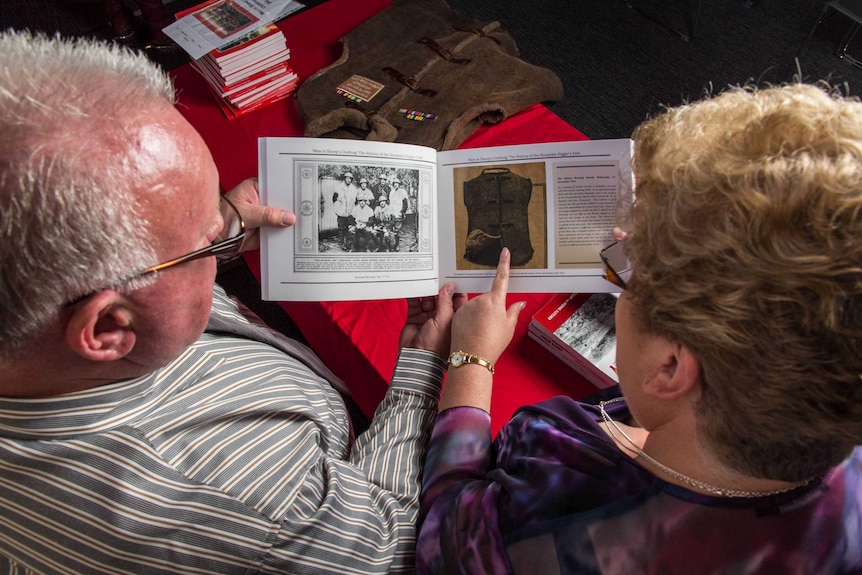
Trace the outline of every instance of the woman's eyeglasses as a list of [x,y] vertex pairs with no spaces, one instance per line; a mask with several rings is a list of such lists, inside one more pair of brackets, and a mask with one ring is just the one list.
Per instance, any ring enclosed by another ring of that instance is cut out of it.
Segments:
[[626,289],[626,283],[631,275],[631,266],[624,249],[624,244],[619,241],[615,242],[604,248],[599,254],[604,266],[604,278],[622,289]]

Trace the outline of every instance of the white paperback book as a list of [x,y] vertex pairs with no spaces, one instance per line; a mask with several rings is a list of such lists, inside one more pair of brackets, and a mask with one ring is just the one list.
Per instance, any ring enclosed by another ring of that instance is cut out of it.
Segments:
[[288,138],[259,139],[259,179],[261,198],[265,204],[295,211],[296,225],[285,229],[263,228],[261,239],[262,297],[267,300],[304,301],[384,299],[434,295],[445,282],[455,282],[458,292],[475,293],[489,290],[501,248],[507,246],[513,255],[509,291],[515,293],[611,292],[618,288],[604,279],[599,251],[609,243],[620,212],[630,208],[635,189],[630,167],[631,139],[559,142],[444,151],[416,145],[341,139]]

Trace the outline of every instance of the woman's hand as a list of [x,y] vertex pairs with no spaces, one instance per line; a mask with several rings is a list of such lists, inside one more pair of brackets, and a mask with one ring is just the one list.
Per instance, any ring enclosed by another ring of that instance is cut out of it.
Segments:
[[[474,298],[462,306],[455,315],[452,324],[451,350],[465,352],[495,363],[511,341],[519,314],[524,306],[524,302],[518,302],[507,308],[506,301],[511,253],[505,247],[501,253],[491,291]],[[493,384],[493,375],[487,367],[475,364],[466,364],[449,370],[439,406],[440,411],[455,407],[465,406],[474,407],[490,412],[490,407]]]
[[506,303],[511,255],[508,248],[503,248],[500,256],[496,275],[493,281],[491,291],[474,298],[461,307],[453,321],[451,351],[462,351],[478,356],[495,363],[512,339],[519,314],[524,306],[524,302],[518,302],[507,308]]
[[225,195],[236,206],[243,218],[246,228],[246,238],[243,244],[243,252],[259,248],[259,228],[265,226],[282,228],[292,226],[296,220],[295,214],[291,211],[260,205],[258,178],[247,178]]

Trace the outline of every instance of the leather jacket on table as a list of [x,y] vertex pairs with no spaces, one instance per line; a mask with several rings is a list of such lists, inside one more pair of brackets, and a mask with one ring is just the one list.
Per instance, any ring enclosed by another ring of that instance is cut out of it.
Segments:
[[563,88],[559,77],[550,70],[529,64],[520,59],[513,38],[495,22],[482,22],[461,16],[440,0],[395,0],[392,4],[349,33],[341,40],[343,49],[340,58],[305,81],[296,92],[296,104],[306,124],[305,136],[390,141],[423,145],[442,150],[454,149],[483,123],[496,123],[535,103],[562,100]]

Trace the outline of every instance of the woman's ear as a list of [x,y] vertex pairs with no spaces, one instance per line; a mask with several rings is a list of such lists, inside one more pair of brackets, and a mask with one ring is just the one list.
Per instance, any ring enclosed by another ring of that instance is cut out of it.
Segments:
[[136,334],[133,328],[132,314],[123,297],[114,290],[105,290],[94,295],[76,305],[66,325],[65,335],[67,344],[72,350],[86,359],[94,361],[111,361],[123,358],[133,349],[136,341]]
[[663,340],[659,346],[661,361],[658,367],[646,383],[648,392],[655,397],[665,399],[675,399],[688,393],[696,387],[700,378],[700,361],[690,349],[680,343]]

